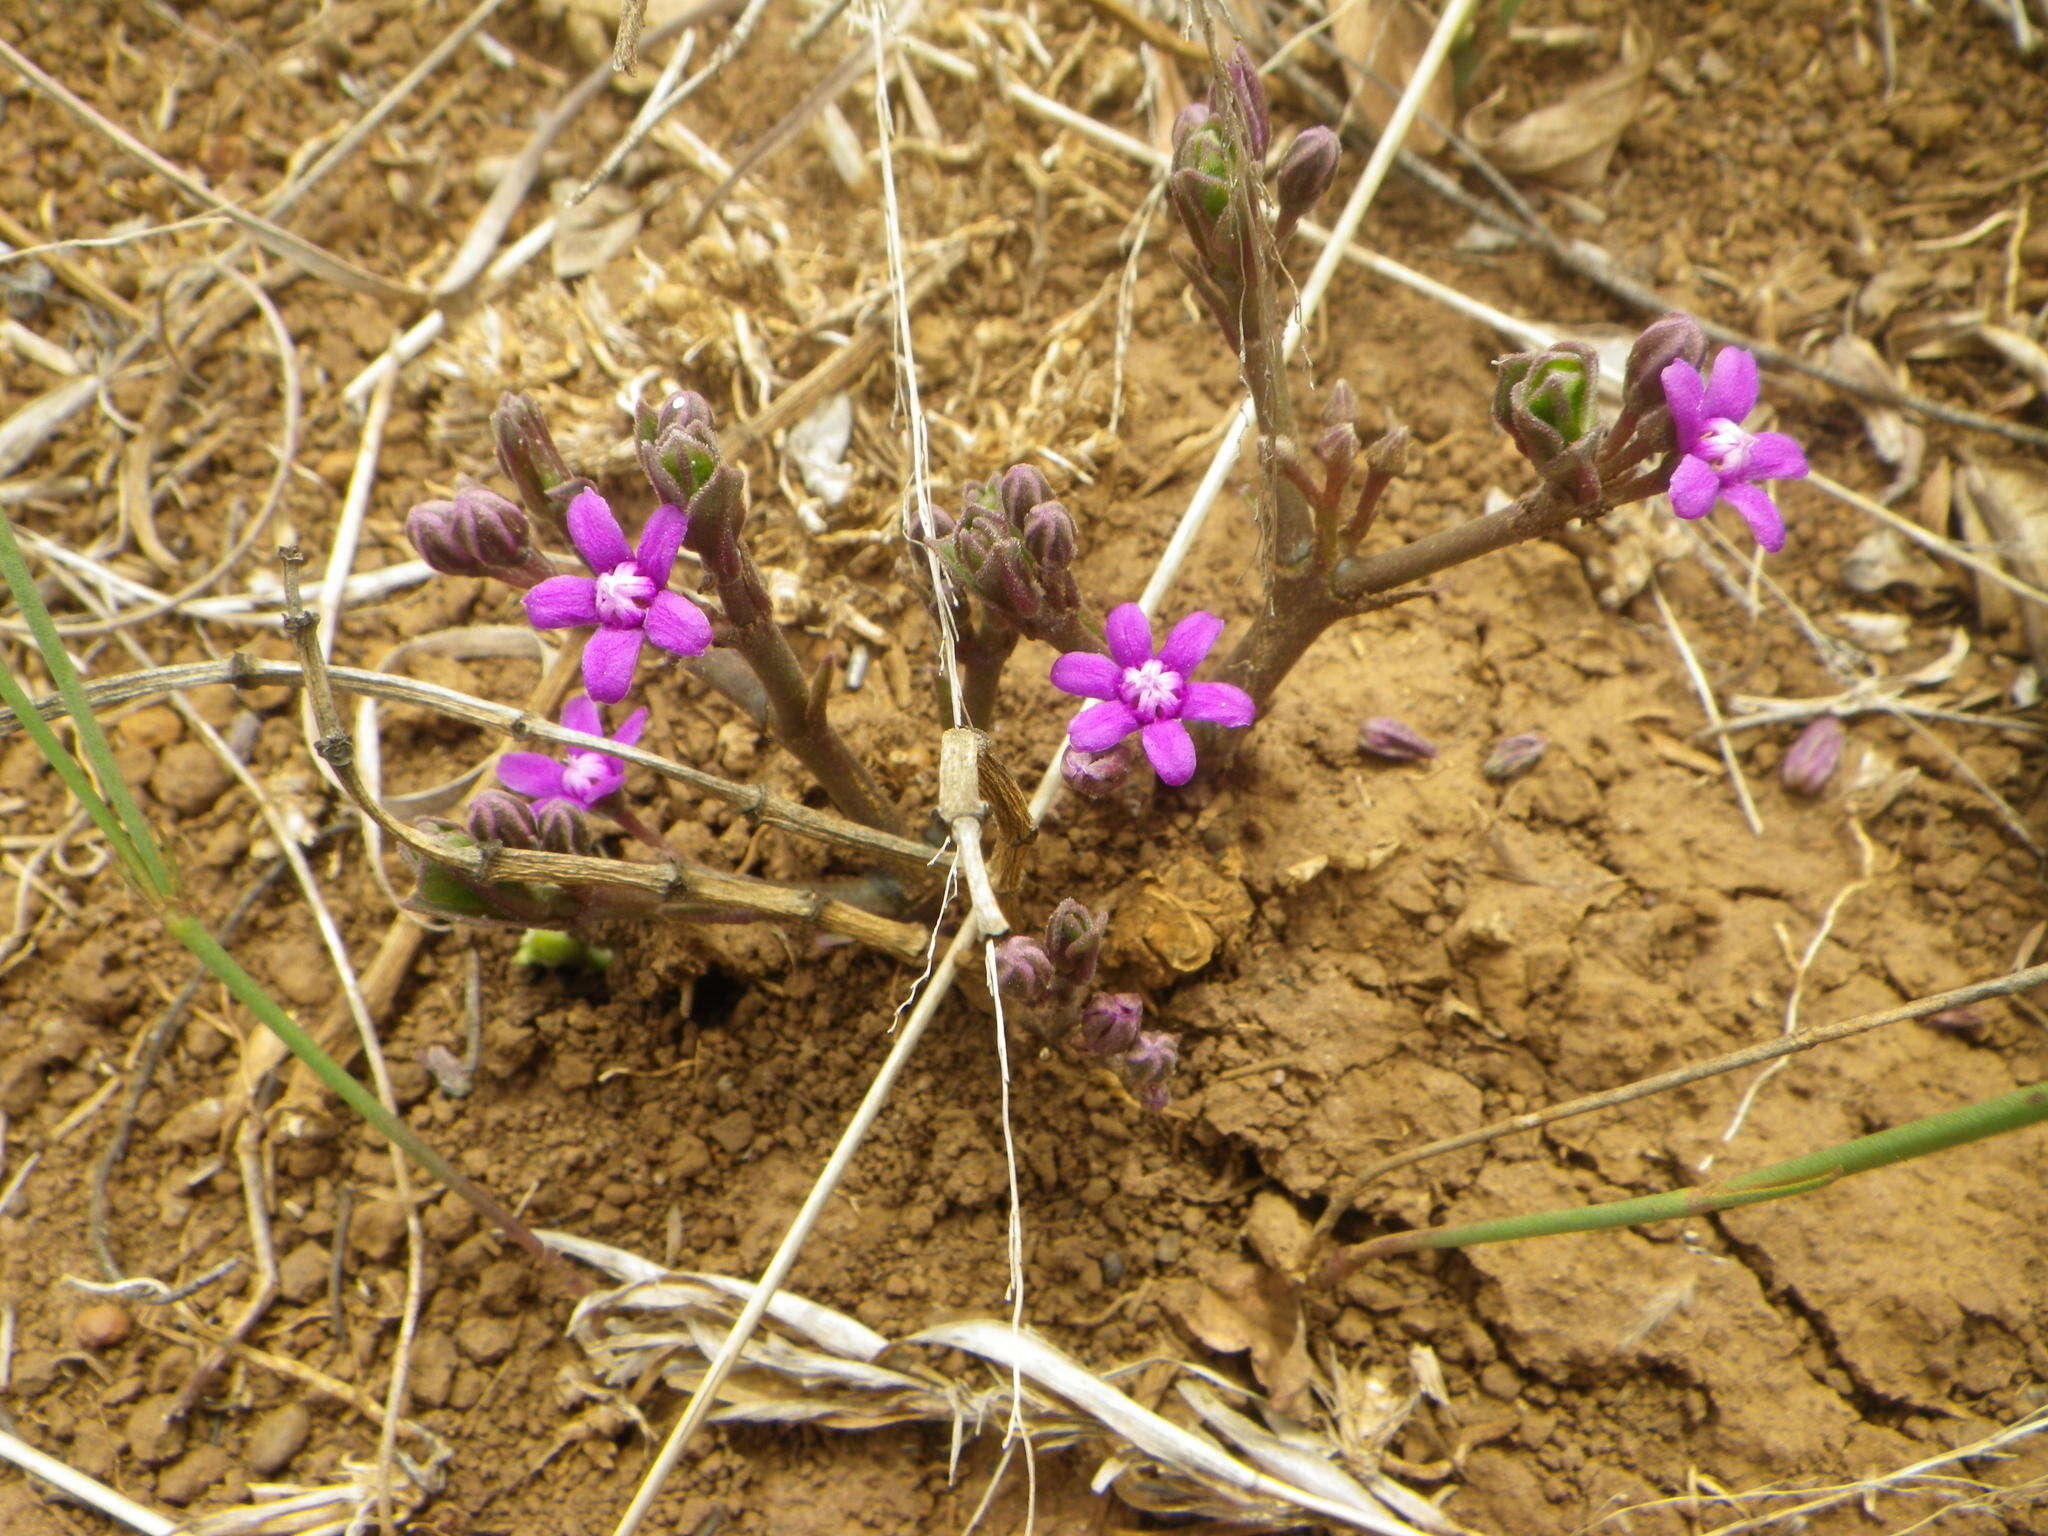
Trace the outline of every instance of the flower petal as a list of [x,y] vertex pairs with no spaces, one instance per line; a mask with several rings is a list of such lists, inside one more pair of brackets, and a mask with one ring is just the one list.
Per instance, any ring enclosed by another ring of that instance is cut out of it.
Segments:
[[1080,712],[1069,724],[1068,737],[1073,746],[1086,751],[1103,751],[1113,746],[1139,727],[1140,721],[1132,709],[1117,699],[1091,705]]
[[1759,392],[1759,375],[1754,356],[1743,348],[1726,345],[1714,359],[1702,403],[1707,418],[1723,418],[1739,424],[1754,410]]
[[529,752],[509,752],[500,757],[496,767],[497,778],[508,788],[519,794],[538,799],[563,795],[564,765],[551,757]]
[[1173,627],[1159,653],[1159,658],[1166,668],[1186,677],[1201,665],[1224,627],[1224,621],[1216,615],[1203,611],[1196,611],[1183,618]]
[[1056,688],[1075,696],[1103,700],[1114,699],[1123,670],[1108,657],[1095,652],[1067,652],[1056,658],[1049,679]]
[[1745,518],[1758,545],[1767,552],[1776,553],[1784,546],[1786,533],[1782,515],[1774,502],[1760,487],[1749,484],[1735,484],[1724,487],[1722,494]]
[[1195,682],[1187,685],[1179,718],[1183,720],[1205,721],[1233,728],[1248,727],[1255,719],[1256,707],[1248,693],[1234,685],[1217,682]]
[[1674,512],[1682,519],[1696,519],[1706,515],[1722,492],[1721,478],[1701,457],[1689,455],[1682,458],[1672,476],[1669,492]]
[[1110,610],[1105,625],[1109,656],[1120,667],[1134,667],[1153,657],[1149,625],[1141,608],[1136,603],[1127,603]]
[[564,575],[544,579],[526,593],[523,600],[530,623],[536,628],[545,629],[594,625],[598,623],[595,580],[589,577]]
[[656,593],[646,613],[644,627],[646,635],[662,648],[678,655],[688,657],[699,655],[710,647],[713,638],[710,622],[695,604],[672,592],[661,591]]
[[1801,446],[1786,434],[1775,432],[1756,434],[1744,472],[1745,478],[1756,481],[1805,477],[1809,472],[1809,467]]
[[631,713],[615,732],[610,733],[609,739],[626,746],[636,746],[641,737],[649,715],[648,709],[644,706]]
[[1140,734],[1141,744],[1160,781],[1171,786],[1184,785],[1193,775],[1197,764],[1194,744],[1185,726],[1177,718],[1153,721],[1143,727]]
[[568,700],[564,705],[561,716],[561,724],[569,729],[593,735],[605,735],[601,712],[586,694],[578,694]]
[[599,628],[586,642],[582,658],[582,672],[586,688],[593,699],[607,703],[622,700],[630,689],[645,633],[641,628],[621,629]]
[[597,760],[595,768],[585,770],[592,775],[580,790],[570,788],[567,797],[587,810],[619,790],[626,777],[625,766],[617,760],[599,753],[584,753],[577,755]]
[[667,585],[676,554],[682,544],[689,525],[688,513],[673,504],[665,503],[656,509],[643,529],[634,559],[641,573],[649,578],[658,589]]
[[579,554],[594,572],[605,573],[632,559],[632,552],[616,519],[604,498],[594,490],[587,489],[575,495],[569,507],[566,519],[572,543]]
[[1703,399],[1706,387],[1697,370],[1685,359],[1676,359],[1662,370],[1660,378],[1672,417],[1677,444],[1681,450],[1689,452],[1695,445],[1704,423]]

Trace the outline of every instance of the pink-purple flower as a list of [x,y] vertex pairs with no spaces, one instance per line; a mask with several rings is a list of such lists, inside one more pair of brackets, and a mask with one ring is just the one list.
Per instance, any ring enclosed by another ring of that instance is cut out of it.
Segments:
[[1693,365],[1682,359],[1669,363],[1660,374],[1681,457],[1668,489],[1674,512],[1683,519],[1703,518],[1719,499],[1728,501],[1744,516],[1757,543],[1768,552],[1777,552],[1786,540],[1782,513],[1758,482],[1806,476],[1809,468],[1799,444],[1778,432],[1748,433],[1741,424],[1756,406],[1760,382],[1755,358],[1746,350],[1730,346],[1720,350],[1705,381]]
[[[497,766],[498,777],[508,788],[535,801],[536,811],[558,802],[586,811],[619,790],[625,778],[625,765],[616,758],[592,749],[571,749],[563,761],[538,753],[512,752],[502,755]],[[560,722],[570,729],[630,746],[637,745],[649,715],[645,706],[632,712],[615,732],[605,733],[600,710],[589,698],[579,694],[565,703]]]
[[1069,694],[1101,701],[1081,711],[1068,726],[1069,743],[1082,751],[1105,751],[1135,732],[1160,781],[1176,786],[1186,783],[1196,770],[1196,752],[1184,721],[1204,721],[1236,729],[1250,725],[1256,708],[1246,691],[1226,683],[1189,681],[1222,632],[1223,620],[1200,610],[1182,619],[1155,653],[1148,623],[1139,605],[1126,603],[1110,611],[1105,626],[1109,654],[1069,651],[1058,658],[1051,669],[1052,684]]
[[670,572],[689,525],[688,514],[674,504],[659,505],[643,529],[637,550],[630,546],[603,496],[587,488],[573,499],[566,514],[571,541],[593,576],[554,576],[533,586],[524,599],[529,620],[537,628],[594,627],[582,657],[583,676],[590,698],[609,704],[623,699],[630,688],[644,640],[680,656],[696,656],[709,648],[713,637],[708,619],[691,601],[666,589]]

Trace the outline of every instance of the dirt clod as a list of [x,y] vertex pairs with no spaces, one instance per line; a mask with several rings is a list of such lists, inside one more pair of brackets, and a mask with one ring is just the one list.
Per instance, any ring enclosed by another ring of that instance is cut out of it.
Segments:
[[249,1469],[260,1476],[268,1476],[282,1470],[303,1449],[311,1433],[312,1419],[308,1409],[293,1401],[259,1416],[250,1429],[244,1452],[244,1460]]
[[83,1347],[94,1350],[109,1348],[123,1342],[132,1331],[132,1321],[125,1309],[115,1303],[101,1303],[83,1308],[74,1315],[72,1327],[73,1335]]

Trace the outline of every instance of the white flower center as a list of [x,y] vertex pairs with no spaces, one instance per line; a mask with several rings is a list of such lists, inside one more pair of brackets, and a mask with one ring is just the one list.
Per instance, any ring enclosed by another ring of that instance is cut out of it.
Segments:
[[1119,691],[1123,700],[1145,723],[1177,716],[1185,688],[1185,680],[1182,675],[1165,667],[1159,659],[1149,659],[1145,663],[1124,669]]
[[595,608],[601,621],[615,627],[638,627],[655,594],[654,584],[632,560],[618,564],[612,571],[596,576]]
[[587,805],[606,776],[606,759],[602,754],[585,751],[572,751],[567,758],[563,774],[563,787],[568,796]]
[[1747,464],[1756,439],[1734,421],[1724,418],[1712,418],[1705,423],[1700,439],[1700,447],[1709,464],[1719,473],[1725,476],[1740,475]]

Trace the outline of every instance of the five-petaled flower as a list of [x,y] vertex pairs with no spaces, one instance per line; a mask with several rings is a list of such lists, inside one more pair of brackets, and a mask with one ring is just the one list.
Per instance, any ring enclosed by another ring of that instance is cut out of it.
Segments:
[[572,500],[566,516],[572,544],[594,575],[550,577],[530,589],[524,599],[529,620],[536,628],[595,627],[583,651],[582,673],[590,698],[609,704],[623,699],[630,688],[643,641],[649,639],[662,648],[685,658],[703,653],[713,641],[709,620],[692,602],[666,589],[670,571],[689,524],[688,514],[673,504],[658,506],[643,530],[637,550],[629,547],[619,524],[602,495],[586,488]]
[[1196,770],[1196,753],[1184,721],[1204,721],[1235,728],[1249,726],[1256,708],[1248,693],[1232,684],[1189,681],[1220,635],[1224,621],[1200,610],[1182,619],[1155,653],[1147,620],[1137,604],[1126,603],[1110,611],[1105,626],[1109,654],[1069,651],[1058,658],[1051,671],[1052,684],[1069,694],[1101,701],[1080,712],[1068,726],[1069,742],[1082,751],[1103,751],[1135,732],[1160,781],[1176,786],[1186,783]]
[[[625,765],[613,756],[590,749],[572,748],[563,762],[538,753],[512,752],[502,755],[496,768],[499,779],[510,789],[533,800],[537,810],[558,801],[586,811],[619,790],[625,778]],[[637,745],[649,714],[645,706],[632,712],[616,731],[606,734],[599,708],[588,698],[579,694],[565,703],[560,720],[565,727],[627,746]]]
[[1751,434],[1740,425],[1758,403],[1759,379],[1755,358],[1746,349],[1725,346],[1713,362],[1709,378],[1703,381],[1697,369],[1681,358],[1668,364],[1660,374],[1681,457],[1668,489],[1674,512],[1683,519],[1703,518],[1718,500],[1726,499],[1744,516],[1757,543],[1767,552],[1778,552],[1786,539],[1781,511],[1757,482],[1807,476],[1808,464],[1797,442],[1777,431]]

